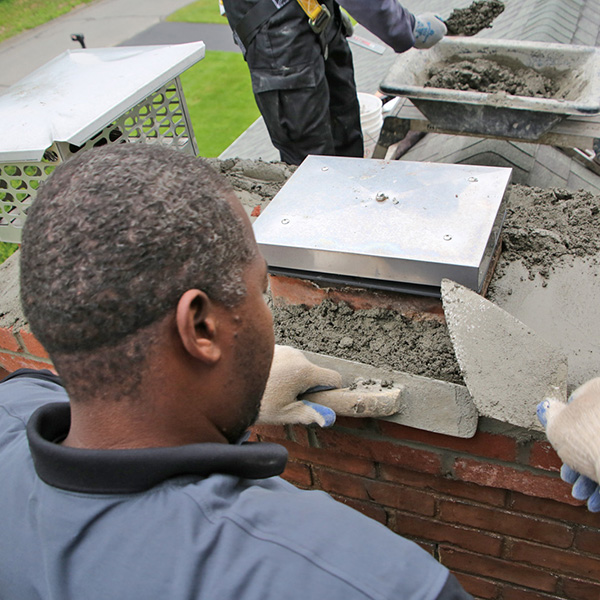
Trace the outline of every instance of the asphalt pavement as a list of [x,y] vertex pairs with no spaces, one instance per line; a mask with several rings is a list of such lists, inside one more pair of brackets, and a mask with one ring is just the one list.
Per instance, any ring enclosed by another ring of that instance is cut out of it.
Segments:
[[205,42],[207,50],[239,51],[233,43],[231,32],[225,21],[222,25],[213,24],[175,23],[165,21],[167,16],[194,1],[192,0],[147,0],[143,2],[136,0],[98,0],[90,4],[84,5],[47,23],[9,39],[0,44],[0,94],[10,86],[66,50],[81,48],[80,43],[71,39],[71,34],[83,34],[86,47],[102,47],[181,43],[200,40]]

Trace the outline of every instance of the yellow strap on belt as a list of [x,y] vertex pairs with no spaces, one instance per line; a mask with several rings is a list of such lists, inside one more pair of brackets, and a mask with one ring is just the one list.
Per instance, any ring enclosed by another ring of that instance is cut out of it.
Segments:
[[315,21],[315,20],[320,14],[323,10],[319,1],[317,0],[297,0],[300,5],[311,21]]

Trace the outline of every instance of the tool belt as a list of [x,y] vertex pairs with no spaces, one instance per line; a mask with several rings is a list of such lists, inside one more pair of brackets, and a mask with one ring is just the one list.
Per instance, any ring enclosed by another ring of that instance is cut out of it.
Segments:
[[[246,49],[256,35],[260,27],[272,16],[280,9],[272,0],[259,0],[252,8],[238,23],[235,27],[236,33]],[[316,35],[320,35],[325,31],[331,20],[331,12],[324,3],[322,4],[315,0],[296,0],[308,17],[308,21],[309,25]]]

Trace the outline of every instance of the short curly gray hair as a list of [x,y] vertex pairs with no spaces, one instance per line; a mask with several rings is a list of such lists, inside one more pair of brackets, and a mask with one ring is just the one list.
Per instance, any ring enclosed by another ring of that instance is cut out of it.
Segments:
[[119,343],[136,332],[156,322],[174,308],[183,292],[193,288],[201,289],[215,301],[232,307],[246,295],[242,277],[245,267],[256,254],[256,248],[230,203],[234,191],[204,161],[158,145],[122,144],[82,152],[58,167],[41,189],[28,214],[23,233],[21,256],[21,297],[24,310],[33,332],[51,355],[93,351]]

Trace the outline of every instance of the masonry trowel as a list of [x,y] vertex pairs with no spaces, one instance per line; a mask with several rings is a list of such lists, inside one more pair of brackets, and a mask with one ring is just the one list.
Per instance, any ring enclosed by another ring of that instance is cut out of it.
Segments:
[[475,35],[484,29],[492,27],[492,23],[504,10],[504,3],[500,0],[475,0],[470,6],[460,9],[454,9],[450,16],[444,22],[447,28],[447,36],[471,36]]
[[444,311],[451,339],[466,385],[481,416],[485,416],[529,429],[544,430],[536,418],[536,405],[546,398],[554,398],[565,402],[567,395],[567,357],[520,321],[498,306],[475,292],[451,280],[443,279],[441,288]]

